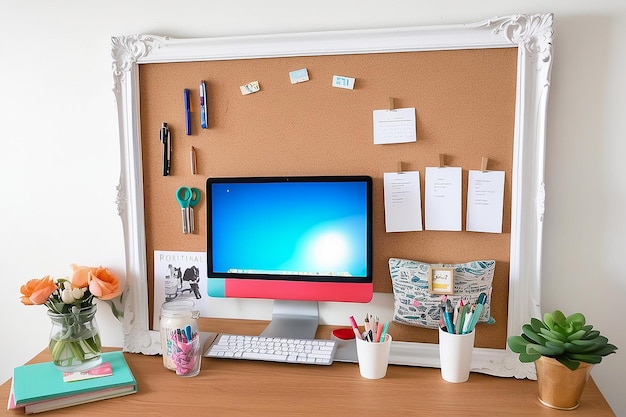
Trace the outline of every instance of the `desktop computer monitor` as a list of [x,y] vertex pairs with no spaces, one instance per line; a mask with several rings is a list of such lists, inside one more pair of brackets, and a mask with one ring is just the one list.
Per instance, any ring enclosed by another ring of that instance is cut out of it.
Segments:
[[369,302],[373,295],[372,272],[372,179],[368,176],[296,176],[292,177],[256,177],[208,178],[206,185],[207,207],[207,261],[208,267],[207,290],[210,297],[258,298],[275,300],[272,321],[262,335],[304,338],[314,338],[318,323],[318,302]]

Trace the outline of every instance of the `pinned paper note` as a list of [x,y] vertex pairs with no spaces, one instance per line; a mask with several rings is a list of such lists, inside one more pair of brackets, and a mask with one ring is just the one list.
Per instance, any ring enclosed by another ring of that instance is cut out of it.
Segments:
[[386,232],[397,232],[418,231],[422,230],[421,196],[419,171],[410,172],[408,171],[397,173],[384,173],[384,194],[385,220]]
[[416,112],[415,108],[402,108],[404,109],[386,110],[373,110],[373,117],[374,144],[386,144],[416,142]]
[[505,171],[480,171],[470,170],[468,178],[468,196],[467,209],[466,230],[474,232],[502,233],[502,225]]
[[332,86],[334,87],[346,89],[350,89],[350,90],[354,89],[355,82],[355,78],[346,77],[344,76],[334,75],[332,81]]
[[461,231],[461,212],[462,208],[461,199],[461,193],[462,171],[461,167],[426,167],[425,186],[425,222],[426,230],[434,230]]
[[289,76],[291,84],[301,83],[304,82],[309,81],[308,71],[306,68],[302,68],[304,69],[301,69],[289,72]]
[[260,91],[260,86],[258,81],[254,81],[244,85],[240,86],[240,88],[242,95],[246,95],[254,93]]

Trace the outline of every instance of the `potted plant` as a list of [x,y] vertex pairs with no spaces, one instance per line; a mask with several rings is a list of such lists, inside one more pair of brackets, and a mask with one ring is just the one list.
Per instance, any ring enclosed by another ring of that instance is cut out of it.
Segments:
[[586,324],[585,316],[581,313],[577,313],[567,316],[558,309],[551,313],[545,313],[542,320],[533,317],[530,322],[522,326],[522,335],[510,336],[506,341],[513,352],[518,353],[520,362],[535,362],[539,393],[539,400],[545,405],[553,408],[564,409],[574,409],[578,407],[580,397],[591,370],[592,365],[600,363],[604,357],[615,352],[618,348],[609,342],[598,330],[594,330],[592,325]]

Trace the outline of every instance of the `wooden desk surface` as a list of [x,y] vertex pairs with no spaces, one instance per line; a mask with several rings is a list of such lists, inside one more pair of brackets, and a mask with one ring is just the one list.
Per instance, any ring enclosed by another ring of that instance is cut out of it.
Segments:
[[[502,378],[472,373],[468,382],[460,384],[448,383],[442,380],[439,369],[389,365],[386,378],[378,380],[361,379],[357,364],[335,363],[330,366],[285,364],[266,362],[203,358],[200,375],[190,378],[180,377],[162,367],[162,357],[125,353],[126,358],[138,382],[138,393],[123,397],[46,412],[46,416],[60,415],[69,416],[198,416],[202,415],[225,416],[387,416],[391,415],[486,416],[563,416],[564,412],[542,406],[536,398],[536,381]],[[591,378],[583,393],[580,407],[576,410],[568,412],[568,416],[615,416]],[[236,326],[235,321],[210,319],[200,324],[204,330],[248,334],[258,334],[264,322],[250,322]],[[29,362],[49,361],[51,357],[46,349]],[[8,399],[10,385],[9,381],[0,386],[0,398]],[[7,410],[3,408],[0,415],[23,415],[23,410]],[[318,333],[329,331],[323,326]]]

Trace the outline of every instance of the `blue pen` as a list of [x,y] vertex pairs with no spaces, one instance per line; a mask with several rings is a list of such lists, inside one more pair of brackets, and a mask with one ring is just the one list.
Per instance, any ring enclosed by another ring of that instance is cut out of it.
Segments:
[[201,127],[206,130],[208,127],[207,101],[206,92],[206,85],[205,81],[201,81],[199,87],[200,103],[200,107]]
[[191,327],[192,326],[188,325],[185,327],[185,331],[186,335],[188,341],[191,341],[193,336]]
[[444,321],[446,325],[447,331],[450,333],[455,333],[453,321],[453,308],[449,302],[449,299],[448,302],[445,307],[443,311]]
[[190,90],[185,88],[184,91],[184,103],[185,109],[186,129],[186,135],[191,135],[191,103]]

